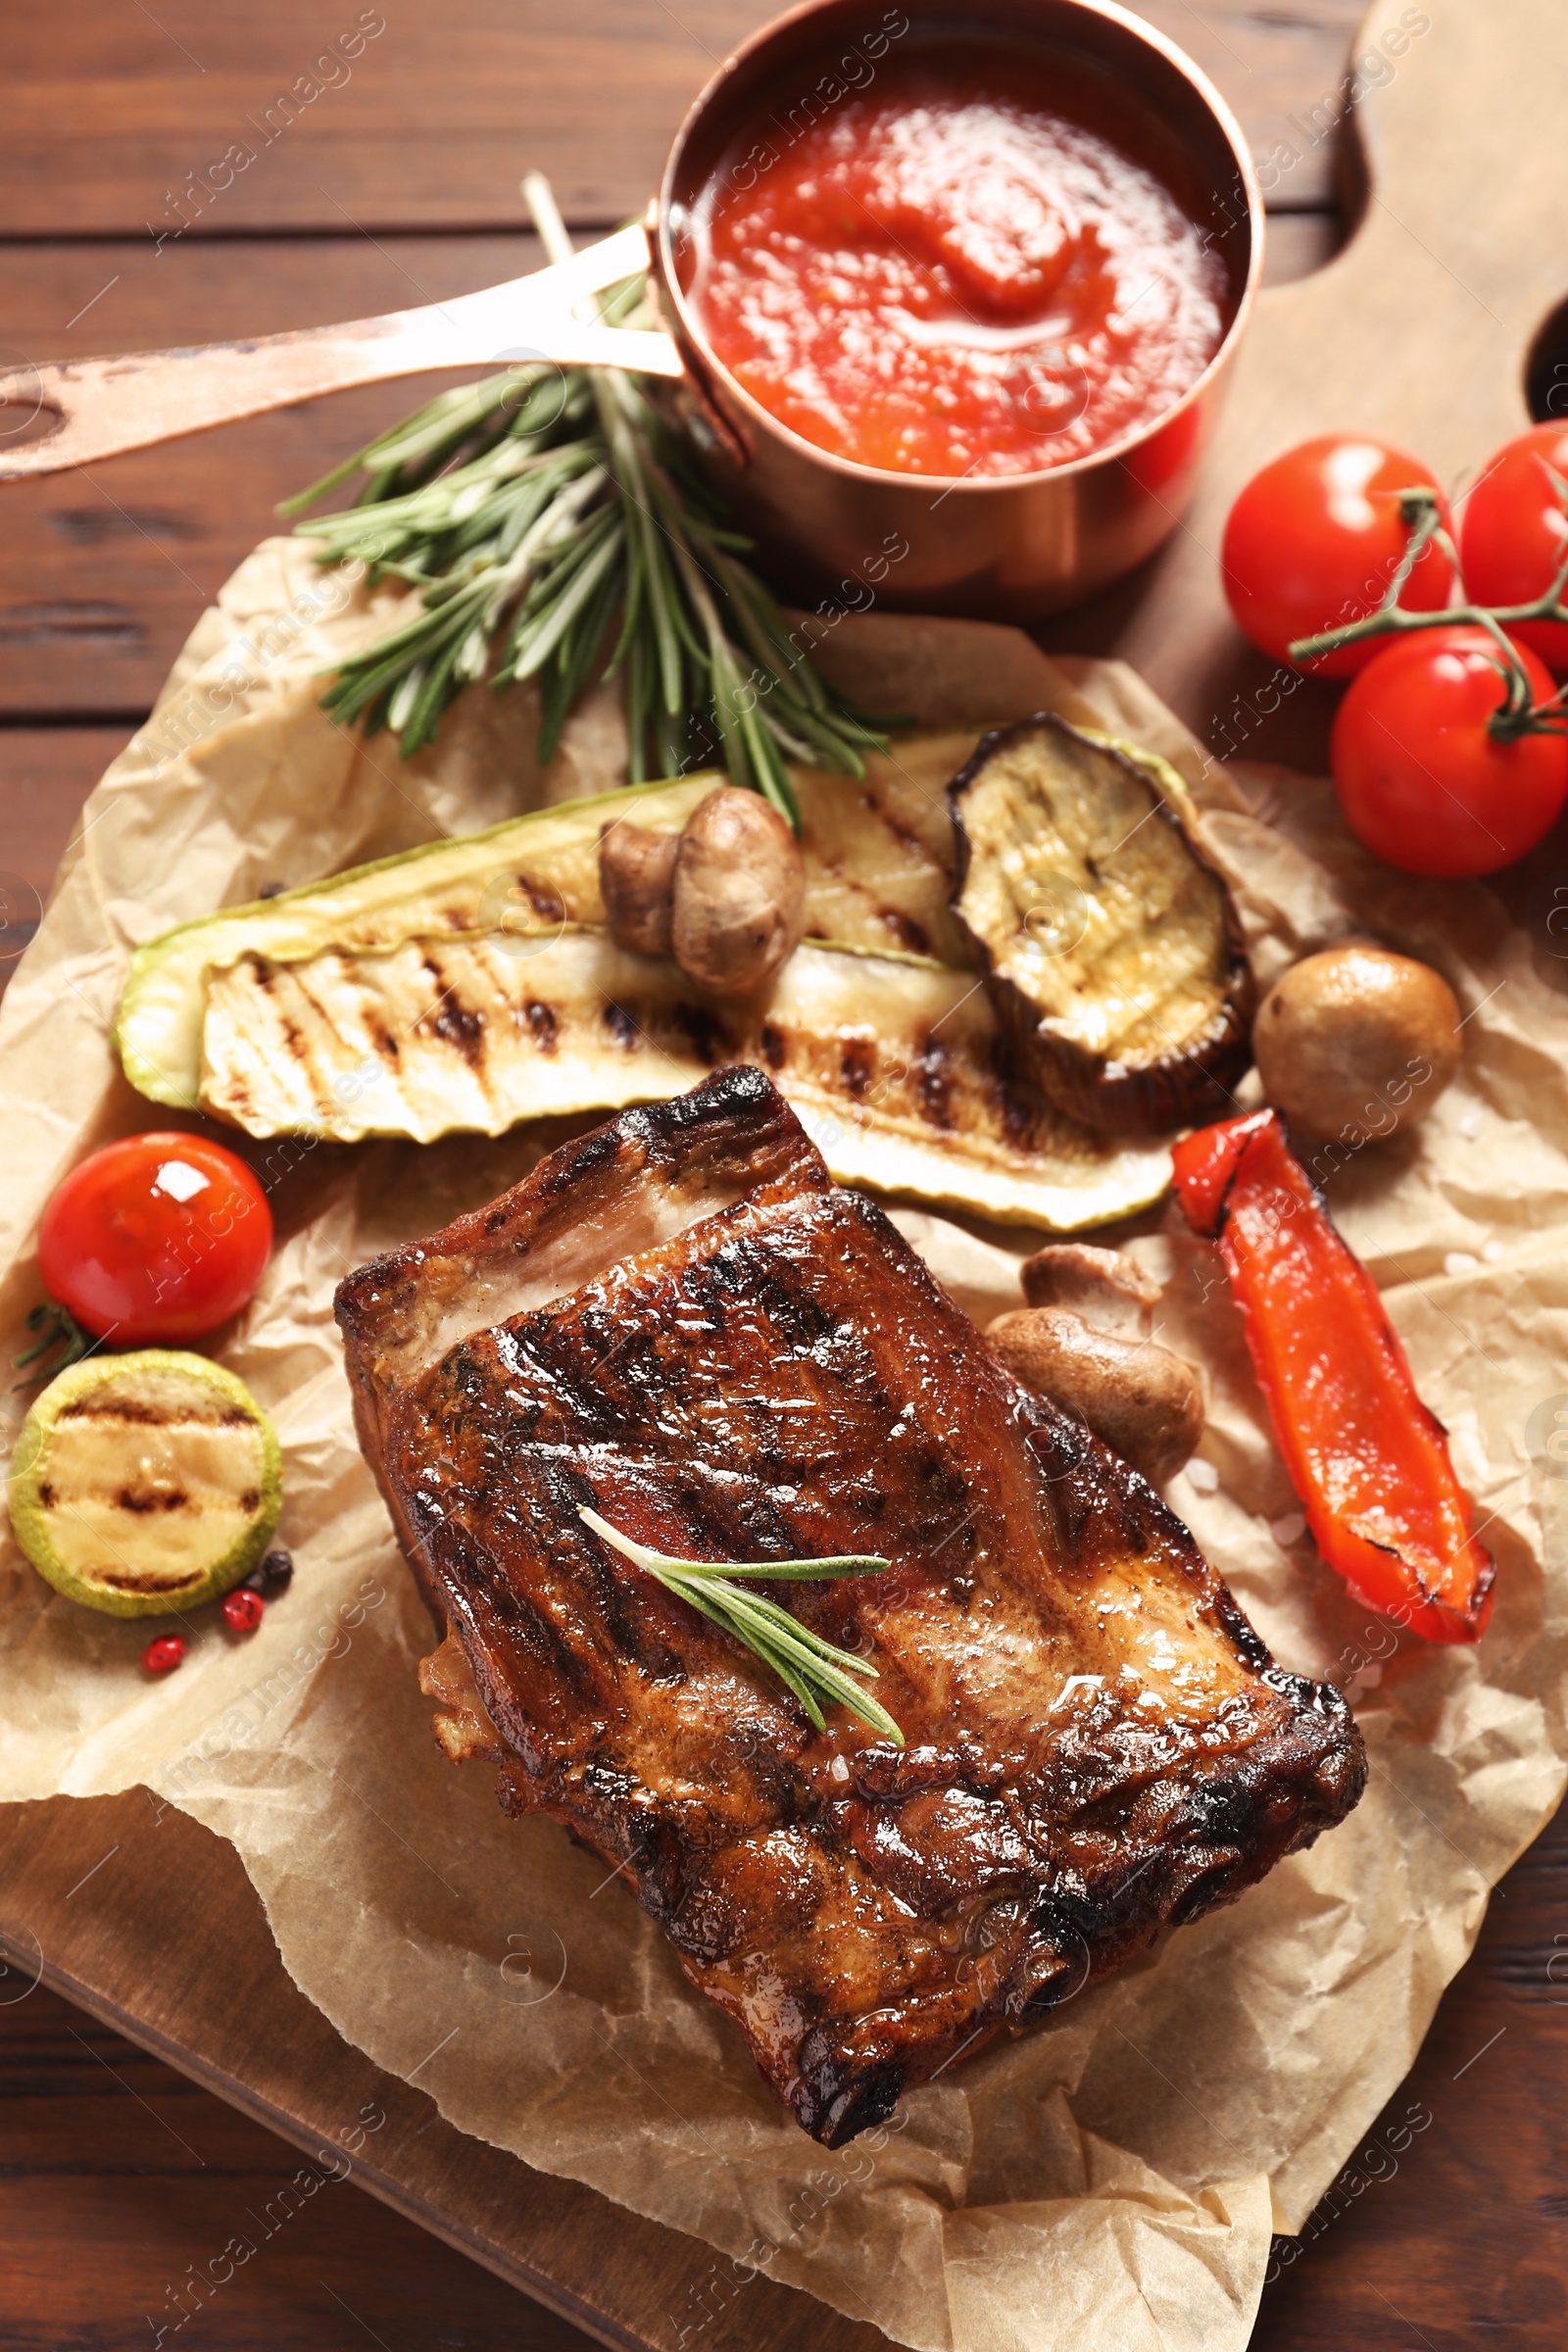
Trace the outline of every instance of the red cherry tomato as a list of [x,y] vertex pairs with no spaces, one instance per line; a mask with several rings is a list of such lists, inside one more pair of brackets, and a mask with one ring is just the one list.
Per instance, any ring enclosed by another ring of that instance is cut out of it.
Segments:
[[[1245,487],[1231,510],[1223,540],[1222,564],[1226,595],[1239,625],[1260,650],[1284,662],[1291,642],[1363,616],[1380,605],[1409,541],[1396,493],[1415,487],[1438,489],[1429,469],[1407,455],[1368,436],[1334,435],[1307,441],[1265,466]],[[1441,549],[1430,545],[1419,558],[1399,601],[1404,609],[1435,612],[1447,604],[1453,565]],[[1374,660],[1382,645],[1375,638],[1343,649],[1309,665],[1314,674],[1347,677]]]
[[[1505,742],[1489,732],[1488,721],[1505,698],[1498,648],[1489,633],[1475,625],[1418,631],[1390,643],[1348,690],[1335,721],[1330,755],[1342,808],[1351,830],[1364,845],[1403,871],[1434,877],[1477,876],[1506,866],[1529,851],[1550,829],[1568,796],[1568,739],[1559,734],[1527,734]],[[1536,703],[1550,698],[1553,682],[1537,657],[1519,648]]]
[[252,1172],[232,1152],[204,1139],[172,1132],[141,1135],[109,1145],[75,1167],[56,1191],[44,1212],[39,1239],[40,1273],[47,1292],[92,1335],[127,1346],[187,1342],[215,1330],[248,1301],[259,1283],[272,1244],[272,1221],[266,1195]]
[[[1568,514],[1551,478],[1552,471],[1568,480],[1568,425],[1541,424],[1507,444],[1492,458],[1461,503],[1458,547],[1467,595],[1473,603],[1487,607],[1509,607],[1534,601],[1547,591],[1568,549]],[[1568,670],[1568,623],[1523,622],[1510,631],[1557,671]]]

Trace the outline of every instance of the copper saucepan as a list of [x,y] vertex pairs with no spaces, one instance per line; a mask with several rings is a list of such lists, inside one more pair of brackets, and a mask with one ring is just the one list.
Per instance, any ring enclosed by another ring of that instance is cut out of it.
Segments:
[[[539,356],[566,365],[615,365],[659,379],[699,459],[797,592],[835,584],[896,539],[907,548],[877,592],[885,604],[1016,620],[1063,610],[1129,569],[1165,538],[1187,503],[1258,281],[1262,256],[1262,203],[1240,128],[1207,78],[1171,41],[1110,0],[807,0],[746,42],[708,81],[676,136],[648,218],[553,266],[497,287],[419,309],[248,341],[20,369],[0,378],[0,403],[55,415],[51,433],[0,451],[0,481],[58,471],[323,394],[399,376]],[[767,413],[715,358],[689,298],[691,208],[741,133],[770,113],[785,146],[796,111],[841,86],[864,87],[882,59],[940,36],[994,41],[1101,70],[1159,124],[1182,171],[1184,199],[1226,268],[1228,325],[1217,353],[1197,382],[1165,414],[1107,449],[1031,473],[953,479],[893,472],[843,460],[808,443]],[[670,333],[611,328],[581,315],[596,292],[651,267]]]

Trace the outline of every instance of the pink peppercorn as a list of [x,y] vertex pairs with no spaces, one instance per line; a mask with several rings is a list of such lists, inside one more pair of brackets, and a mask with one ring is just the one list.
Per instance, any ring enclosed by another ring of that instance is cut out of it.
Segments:
[[236,1632],[251,1632],[261,1623],[266,1605],[261,1595],[253,1590],[242,1586],[226,1594],[221,1603],[221,1612],[227,1624]]

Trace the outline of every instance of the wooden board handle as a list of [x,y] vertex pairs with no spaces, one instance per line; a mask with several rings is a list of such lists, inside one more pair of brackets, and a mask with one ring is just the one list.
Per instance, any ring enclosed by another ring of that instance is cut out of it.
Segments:
[[[453,300],[379,317],[250,340],[17,369],[0,376],[0,481],[51,473],[250,416],[321,394],[434,369],[546,359],[562,365],[613,366],[669,378],[682,373],[675,345],[663,332],[608,327],[575,315],[584,297],[647,270],[648,250],[644,226],[634,223],[562,262],[509,282]],[[48,435],[24,443],[14,438],[45,412],[60,419]]]

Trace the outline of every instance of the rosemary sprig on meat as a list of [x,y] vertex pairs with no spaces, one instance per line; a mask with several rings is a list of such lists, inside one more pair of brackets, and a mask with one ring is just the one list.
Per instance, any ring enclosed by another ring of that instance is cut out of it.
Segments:
[[[878,723],[826,682],[791,637],[775,601],[743,557],[752,543],[727,527],[633,374],[538,363],[440,395],[278,510],[298,514],[359,471],[366,477],[351,508],[297,524],[325,564],[365,563],[371,580],[400,579],[420,590],[423,611],[342,664],[322,702],[340,721],[394,729],[407,759],[433,739],[445,710],[465,686],[488,676],[495,689],[537,675],[541,700],[540,759],[551,757],[573,703],[595,676],[623,680],[632,782],[718,762],[800,828],[787,760],[863,776],[865,750],[887,748]],[[572,250],[546,183],[534,174],[524,186],[552,260]],[[640,277],[604,296],[603,317],[627,324],[645,299]]]
[[790,1581],[818,1581],[886,1570],[892,1563],[879,1555],[838,1555],[810,1560],[714,1563],[663,1555],[622,1534],[590,1507],[581,1507],[577,1516],[605,1542],[749,1648],[786,1684],[817,1729],[824,1729],[823,1704],[841,1704],[902,1748],[905,1737],[894,1718],[851,1678],[878,1679],[876,1667],[826,1641],[774,1601],[749,1592],[731,1580],[739,1577]]

